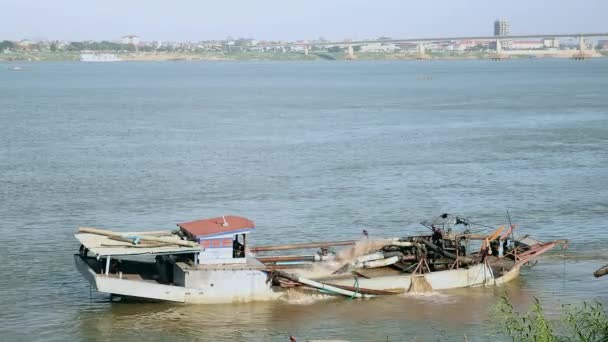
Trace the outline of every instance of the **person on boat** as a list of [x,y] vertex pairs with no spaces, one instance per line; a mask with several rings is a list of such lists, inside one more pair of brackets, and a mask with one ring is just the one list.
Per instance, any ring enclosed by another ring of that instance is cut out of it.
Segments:
[[504,243],[502,239],[500,239],[498,245],[498,257],[501,258],[503,257],[504,251]]
[[480,251],[481,261],[483,263],[487,257],[487,256],[491,254],[491,251],[489,242],[487,238],[486,239],[484,242]]
[[431,225],[432,233],[431,239],[433,243],[433,244],[437,245],[438,243],[442,238],[442,234],[441,229],[437,228],[433,225]]
[[491,252],[490,254],[497,256],[498,254],[498,247],[499,243],[495,240],[494,240],[489,243]]

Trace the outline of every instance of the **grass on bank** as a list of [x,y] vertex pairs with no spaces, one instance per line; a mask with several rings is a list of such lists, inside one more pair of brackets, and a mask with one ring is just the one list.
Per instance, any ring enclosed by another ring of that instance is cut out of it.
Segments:
[[547,318],[538,299],[534,302],[528,312],[517,312],[505,295],[496,306],[495,316],[499,333],[512,338],[514,341],[553,342],[572,341],[593,342],[608,341],[608,314],[601,303],[597,302],[590,304],[585,302],[581,305],[563,305],[560,320],[552,320]]

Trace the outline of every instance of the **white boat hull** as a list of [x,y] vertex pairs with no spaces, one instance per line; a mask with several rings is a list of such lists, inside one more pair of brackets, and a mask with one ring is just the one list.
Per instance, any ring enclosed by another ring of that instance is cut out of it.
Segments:
[[[218,267],[213,269],[184,269],[183,274],[176,273],[175,285],[162,284],[152,280],[128,279],[128,275],[122,276],[118,274],[98,274],[78,255],[74,255],[77,268],[96,290],[100,292],[122,296],[162,301],[197,304],[212,304],[277,300],[285,294],[285,289],[274,287],[268,282],[266,273],[260,270],[243,268],[235,269]],[[490,269],[485,264],[478,264],[469,268],[465,268],[427,273],[422,275],[433,290],[445,290],[459,288],[481,286],[500,285],[519,277],[519,265],[503,275],[495,279]],[[360,277],[357,279],[359,288],[378,290],[395,290],[408,291],[412,284],[412,275],[400,275],[381,276],[368,279]],[[343,278],[339,279],[324,279],[323,282],[334,285],[354,286],[354,278]]]
[[[450,289],[481,286],[498,285],[503,284],[516,278],[519,274],[519,267],[515,268],[504,275],[495,279],[491,270],[485,264],[478,264],[467,268],[463,268],[456,270],[449,270],[426,273],[418,276],[424,277],[427,283],[431,286],[433,290],[446,290]],[[357,281],[360,288],[376,290],[401,290],[408,291],[412,283],[412,275],[395,275],[375,277],[370,279],[358,277]],[[354,277],[333,280],[329,279],[324,279],[323,281],[333,285],[354,286],[355,282]]]
[[244,302],[277,300],[283,293],[271,287],[270,283],[266,282],[267,277],[265,273],[256,269],[214,269],[207,272],[199,270],[187,270],[183,273],[187,278],[179,280],[179,275],[176,275],[176,283],[182,283],[186,286],[161,284],[153,280],[128,279],[128,275],[112,274],[97,274],[77,253],[74,257],[77,269],[90,283],[97,291],[110,294],[129,297],[163,301],[199,304],[210,304]]

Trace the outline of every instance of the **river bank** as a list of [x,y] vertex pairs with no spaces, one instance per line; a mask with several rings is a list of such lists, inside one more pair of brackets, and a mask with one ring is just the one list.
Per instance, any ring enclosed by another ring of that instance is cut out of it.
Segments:
[[[448,52],[433,52],[425,54],[422,59],[418,54],[411,52],[388,53],[380,52],[356,52],[353,59],[343,52],[313,52],[307,55],[302,53],[288,52],[284,53],[280,52],[203,52],[199,53],[191,52],[121,52],[117,53],[107,52],[113,54],[123,61],[295,61],[318,60],[347,60],[351,59],[362,60],[414,60],[418,59],[453,60],[488,59],[494,57],[495,53],[479,52],[468,52],[464,53]],[[13,52],[0,54],[0,62],[26,61],[30,62],[45,61],[78,61],[81,53],[77,51],[63,51],[59,52],[41,51],[30,51],[28,52]],[[570,58],[577,52],[573,50],[559,50],[555,51],[541,50],[531,50],[529,51],[505,51],[504,55],[510,58],[528,58],[532,57],[543,58]],[[608,52],[587,51],[588,57],[605,57]]]

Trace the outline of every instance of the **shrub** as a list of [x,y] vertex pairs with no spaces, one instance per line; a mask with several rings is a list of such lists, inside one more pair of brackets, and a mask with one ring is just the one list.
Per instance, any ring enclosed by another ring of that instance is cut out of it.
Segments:
[[601,303],[597,302],[590,304],[584,302],[581,306],[567,305],[562,306],[562,315],[561,322],[550,322],[544,314],[540,303],[536,298],[528,312],[522,313],[515,311],[508,298],[504,295],[496,306],[495,315],[499,333],[510,337],[515,341],[551,342],[572,341],[595,342],[608,341],[608,316]]

